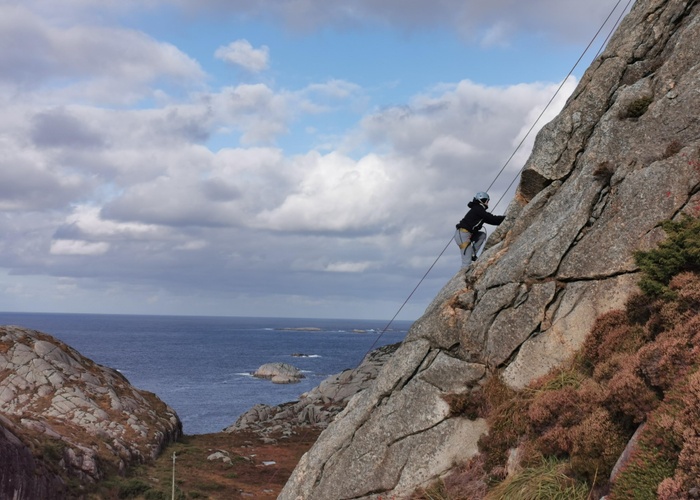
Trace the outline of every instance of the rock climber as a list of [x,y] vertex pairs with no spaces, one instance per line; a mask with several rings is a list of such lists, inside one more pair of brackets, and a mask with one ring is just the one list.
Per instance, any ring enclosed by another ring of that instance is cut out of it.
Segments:
[[487,192],[478,192],[472,201],[468,203],[469,210],[461,221],[457,224],[454,239],[460,249],[462,261],[462,267],[468,266],[477,259],[477,254],[485,241],[486,237],[486,232],[481,230],[484,223],[492,225],[500,225],[506,217],[503,215],[494,215],[487,211],[488,205],[490,198]]

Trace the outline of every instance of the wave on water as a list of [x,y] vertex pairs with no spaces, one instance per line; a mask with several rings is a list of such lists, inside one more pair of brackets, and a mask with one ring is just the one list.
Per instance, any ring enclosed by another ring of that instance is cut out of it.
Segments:
[[324,331],[322,328],[318,327],[284,327],[280,328],[277,328],[273,330],[284,331],[289,331],[310,332],[319,332]]

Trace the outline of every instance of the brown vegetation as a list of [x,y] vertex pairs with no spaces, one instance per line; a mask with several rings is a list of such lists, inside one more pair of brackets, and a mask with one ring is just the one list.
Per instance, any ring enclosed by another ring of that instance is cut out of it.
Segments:
[[[316,429],[306,427],[297,429],[293,435],[288,438],[278,440],[278,444],[262,444],[258,436],[251,433],[240,432],[185,436],[177,443],[168,446],[156,461],[131,469],[126,477],[115,475],[97,485],[86,495],[88,499],[113,500],[126,498],[152,500],[170,499],[172,495],[173,452],[175,456],[175,495],[177,499],[197,499],[224,500],[240,498],[273,499],[277,497],[301,457],[314,443],[320,431]],[[215,452],[223,452],[231,461],[219,459],[207,460]]]
[[[659,249],[636,256],[646,279],[644,292],[630,298],[624,311],[613,311],[600,317],[581,350],[570,363],[517,392],[510,390],[495,375],[488,384],[468,394],[451,396],[448,400],[453,415],[488,418],[490,431],[480,441],[480,454],[429,488],[416,492],[415,499],[586,498],[595,499],[607,494],[609,500],[657,498],[671,500],[700,498],[700,335],[700,233],[697,220],[685,219],[679,223],[665,224],[669,239]],[[638,440],[625,463],[611,480],[611,473],[627,444],[639,428]]]

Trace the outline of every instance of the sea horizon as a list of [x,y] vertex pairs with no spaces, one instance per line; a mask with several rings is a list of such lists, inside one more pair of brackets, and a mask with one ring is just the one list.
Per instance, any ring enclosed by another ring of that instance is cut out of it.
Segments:
[[[392,321],[333,318],[290,318],[268,317],[79,313],[58,313],[0,312],[0,325],[14,325],[37,330],[57,338],[96,363],[119,370],[135,387],[152,392],[174,409],[182,421],[185,434],[200,434],[217,432],[234,423],[239,416],[256,404],[279,404],[296,400],[329,376],[357,366],[368,352],[383,345],[402,341],[413,321],[401,320]],[[305,376],[299,383],[282,385],[250,376],[258,367],[269,362],[284,362],[297,366]]]
[[26,311],[18,311],[0,310],[0,315],[66,315],[109,316],[157,317],[190,318],[230,318],[253,319],[277,319],[282,320],[287,319],[296,321],[299,320],[327,320],[350,321],[375,322],[384,322],[387,324],[395,322],[408,322],[413,323],[417,319],[396,319],[392,320],[388,319],[366,318],[342,318],[318,316],[254,316],[232,315],[204,314],[189,314],[139,313],[77,312]]

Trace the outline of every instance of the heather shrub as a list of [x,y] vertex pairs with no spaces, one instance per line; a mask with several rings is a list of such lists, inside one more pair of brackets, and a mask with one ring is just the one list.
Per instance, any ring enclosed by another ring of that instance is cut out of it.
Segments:
[[443,479],[444,490],[449,499],[463,499],[478,500],[483,499],[486,494],[488,487],[485,481],[484,456],[479,454],[467,463],[459,467]]
[[668,331],[659,335],[654,343],[649,344],[640,349],[638,356],[641,370],[651,386],[667,391],[695,369],[696,364],[700,361],[700,317],[696,316],[687,321],[679,324]]
[[631,424],[638,424],[644,421],[647,414],[657,406],[659,401],[657,394],[650,388],[642,378],[634,355],[630,355],[623,361],[618,372],[607,383],[607,394],[603,403],[619,421],[624,422],[631,419]]
[[628,435],[612,418],[608,411],[601,407],[596,407],[584,415],[580,423],[573,427],[570,432],[571,446],[570,457],[570,466],[574,475],[582,478],[590,484],[595,484],[599,480],[604,481],[624,449],[628,440]]
[[[671,452],[677,451],[677,462],[673,477],[666,481],[662,482],[664,488],[667,492],[668,498],[673,498],[671,492],[677,489],[687,493],[692,489],[700,490],[700,372],[696,371],[688,377],[687,382],[673,392],[669,399],[669,409],[665,419],[660,419],[659,427],[672,436],[670,443],[664,443],[668,446],[672,446]],[[664,498],[661,494],[662,484],[659,489],[660,498]]]
[[609,500],[647,498],[660,498],[665,499],[688,498],[690,489],[700,487],[700,373],[697,371],[682,380],[672,389],[658,409],[651,413],[640,437],[640,445],[615,481]]
[[569,459],[571,472],[573,476],[593,484],[611,470],[629,438],[629,431],[615,423],[609,413],[602,405],[606,393],[599,384],[589,378],[576,385],[549,391],[542,391],[533,399],[528,409],[530,424],[529,432],[536,450],[544,456]]
[[625,310],[628,321],[631,325],[642,325],[646,324],[654,313],[658,304],[656,300],[641,292],[635,292],[627,300]]
[[627,313],[620,310],[615,310],[604,314],[597,320],[595,327],[584,343],[581,354],[578,359],[579,367],[591,369],[618,353],[627,353],[635,351],[648,340],[648,334],[642,326],[630,324]]
[[[500,399],[500,403],[493,402],[488,415],[489,433],[482,436],[478,441],[479,448],[485,455],[484,469],[488,474],[492,474],[492,470],[506,463],[509,449],[516,447],[527,428],[527,397],[508,388],[500,381],[493,385],[494,395],[498,398],[510,393],[512,397]],[[499,377],[490,377],[494,380]]]
[[657,498],[664,500],[687,500],[688,497],[681,484],[673,478],[667,478],[662,481],[657,489]]
[[566,387],[561,389],[548,391],[543,391],[533,400],[528,409],[528,414],[531,428],[536,434],[549,427],[556,425],[560,425],[565,426],[575,424],[580,420],[581,416],[579,409],[579,398],[575,387]]
[[449,405],[451,417],[462,416],[472,420],[483,417],[486,413],[483,391],[480,387],[469,392],[456,394],[449,394],[442,397]]
[[673,290],[677,292],[678,302],[683,305],[685,309],[692,309],[697,313],[700,306],[700,277],[698,274],[691,272],[683,272],[673,277],[669,283],[669,287]]
[[700,276],[694,273],[688,272],[684,272],[672,278],[669,284],[669,288],[674,295],[674,300],[665,302],[661,306],[659,312],[660,320],[667,324],[678,324],[688,318],[691,318],[700,311]]
[[605,384],[618,374],[629,357],[629,353],[615,353],[605,360],[596,365],[591,375],[595,381],[601,384]]

